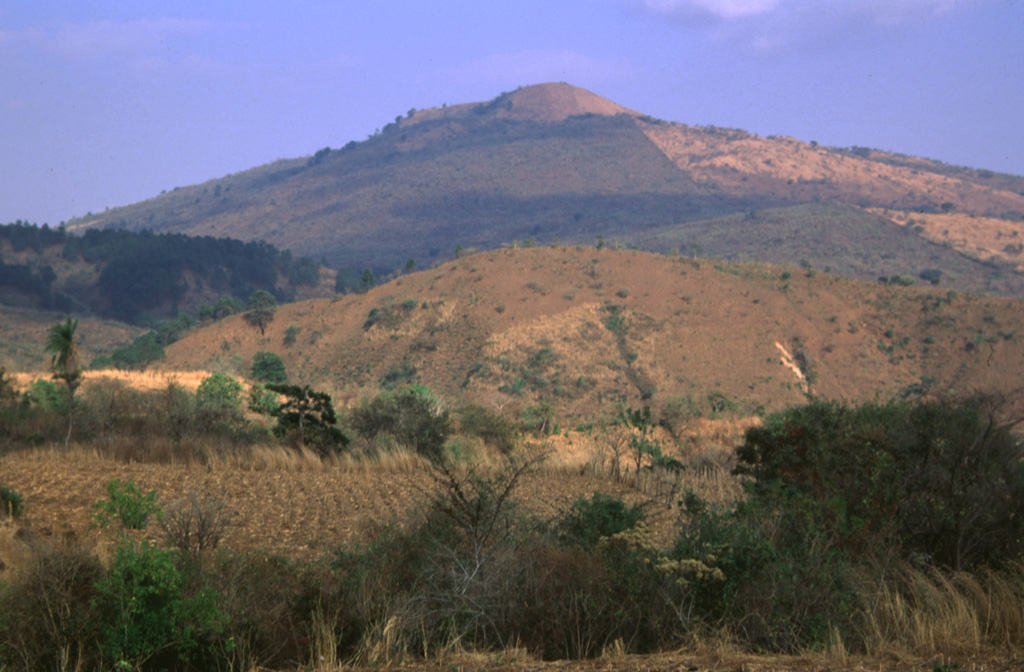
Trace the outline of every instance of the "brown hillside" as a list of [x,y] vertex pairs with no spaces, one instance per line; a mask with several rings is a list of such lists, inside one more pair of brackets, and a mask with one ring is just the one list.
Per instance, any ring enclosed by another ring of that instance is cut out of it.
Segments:
[[[1024,276],[1007,266],[1011,281],[993,277],[992,254],[970,243],[948,247],[934,243],[946,241],[893,220],[932,213],[974,216],[969,227],[961,217],[942,225],[951,240],[995,237],[999,231],[1021,229],[1024,218],[1024,178],[950,166],[934,161],[862,148],[828,148],[786,137],[760,137],[743,131],[669,123],[637,113],[569,84],[542,84],[504,93],[490,101],[422,110],[396,119],[366,141],[319,151],[312,157],[277,162],[71,222],[70,228],[120,227],[264,241],[339,266],[390,274],[412,257],[421,267],[449,256],[457,245],[490,250],[520,239],[593,244],[598,236],[661,252],[676,247],[692,254],[728,257],[736,247],[723,241],[745,239],[743,254],[752,260],[793,263],[804,259],[854,277],[871,278],[877,264],[863,263],[860,245],[850,252],[843,221],[870,222],[875,254],[893,256],[890,273],[915,275],[926,269],[941,269],[953,289],[1024,295]],[[797,213],[782,226],[794,230],[789,245],[750,234],[752,216],[768,212],[776,220]],[[808,218],[793,208],[836,205],[849,211],[842,221]],[[894,215],[880,218],[865,209],[889,209]]]
[[611,116],[622,114],[638,116],[635,112],[584,89],[564,83],[547,83],[520,88],[513,92],[504,94],[488,102],[462,104],[418,111],[408,118],[407,123],[418,123],[440,119],[452,119],[485,112],[492,107],[497,118],[551,123],[563,121],[572,116],[588,114]]
[[[0,366],[9,371],[38,371],[44,377],[48,375],[50,358],[44,350],[47,331],[50,326],[64,320],[66,315],[59,313],[11,307],[0,305]],[[101,354],[108,354],[117,348],[125,345],[147,330],[115,321],[88,317],[80,317],[77,331],[82,360],[86,365],[95,357]]]
[[833,201],[849,203],[868,202],[895,209],[913,210],[935,208],[947,203],[958,210],[977,215],[1024,211],[1024,194],[935,171],[935,166],[922,159],[915,167],[888,163],[884,160],[891,156],[881,152],[866,152],[864,156],[818,146],[787,137],[764,138],[738,130],[697,128],[679,124],[646,124],[644,133],[677,165],[697,181],[737,195],[749,194],[752,190],[795,201]]
[[[573,424],[598,418],[619,403],[664,408],[688,398],[699,406],[713,392],[747,405],[776,409],[803,400],[806,388],[823,397],[860,401],[921,392],[1014,392],[1024,372],[1024,312],[1020,301],[854,282],[820,272],[753,264],[720,264],[639,252],[578,247],[548,247],[484,252],[395,280],[368,293],[282,306],[264,337],[237,316],[198,331],[170,347],[164,367],[178,370],[196,368],[246,374],[256,351],[275,351],[285,360],[292,380],[327,390],[344,406],[377,393],[383,386],[419,383],[429,386],[453,404],[471,402],[515,412],[540,402],[552,403],[563,420]],[[283,344],[288,327],[299,329],[294,344]]]

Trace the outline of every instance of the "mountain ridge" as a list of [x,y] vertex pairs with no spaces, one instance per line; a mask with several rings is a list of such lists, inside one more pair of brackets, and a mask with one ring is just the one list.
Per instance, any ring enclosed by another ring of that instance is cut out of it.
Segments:
[[[600,235],[633,246],[656,230],[662,246],[726,257],[732,252],[695,239],[693,232],[727,216],[811,204],[839,203],[891,233],[906,227],[919,238],[916,256],[932,255],[954,288],[1024,295],[1024,283],[1003,277],[1019,270],[1021,258],[1012,241],[986,232],[981,248],[958,230],[978,226],[968,218],[986,218],[1010,237],[1024,219],[1024,179],[863,148],[829,148],[788,138],[757,136],[743,131],[667,122],[648,117],[569,84],[542,84],[504,93],[489,101],[410,111],[364,142],[323,149],[309,158],[280,161],[68,223],[70,228],[115,227],[261,240],[342,266],[391,272],[413,257],[420,266],[445,259],[456,246],[490,248],[530,238],[591,243]],[[921,273],[925,268],[896,260],[878,275]],[[949,272],[958,254],[972,260],[973,269]],[[748,245],[748,258],[763,258],[772,248]],[[879,269],[862,265],[854,275],[867,279]],[[809,259],[820,265],[847,266],[830,259]],[[741,221],[732,232],[733,239],[744,235]],[[809,257],[796,251],[787,263]],[[918,228],[915,216],[932,223]],[[971,279],[958,286],[960,275]]]

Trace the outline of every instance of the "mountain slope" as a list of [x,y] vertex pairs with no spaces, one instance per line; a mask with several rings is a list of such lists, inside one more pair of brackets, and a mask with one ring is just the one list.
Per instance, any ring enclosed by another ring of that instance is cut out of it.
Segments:
[[[1020,301],[857,282],[803,269],[755,264],[719,264],[683,258],[580,246],[498,250],[471,255],[431,270],[408,275],[362,294],[281,306],[265,337],[234,316],[191,334],[170,347],[163,366],[169,369],[203,368],[245,375],[257,350],[280,353],[293,380],[329,391],[344,406],[391,386],[422,382],[453,403],[477,403],[517,412],[543,402],[557,409],[563,423],[593,420],[618,404],[650,404],[658,409],[705,403],[711,393],[747,406],[778,408],[804,400],[806,391],[828,398],[866,400],[900,394],[985,391],[1007,393],[1017,390],[1024,370],[1024,313]],[[295,341],[285,343],[290,328]]]
[[[151,200],[73,221],[70,228],[116,227],[262,240],[342,266],[391,271],[413,257],[420,266],[449,256],[456,246],[490,248],[530,238],[592,243],[599,234],[627,245],[651,243],[724,255],[711,241],[726,229],[726,238],[746,238],[749,258],[793,261],[804,258],[867,278],[880,269],[844,258],[844,231],[820,226],[815,240],[838,251],[831,263],[795,248],[779,259],[776,245],[746,235],[750,219],[733,217],[771,209],[775,218],[801,204],[842,204],[887,235],[904,236],[909,256],[894,259],[886,274],[917,274],[926,269],[916,260],[931,256],[955,288],[1024,294],[1021,278],[1001,279],[1017,261],[995,235],[984,234],[980,251],[974,236],[956,233],[981,217],[993,227],[1016,231],[1024,218],[1024,178],[951,167],[937,162],[861,148],[837,149],[780,137],[762,138],[742,131],[668,123],[645,116],[566,83],[525,87],[489,101],[417,111],[386,126],[380,134],[337,150],[325,148],[309,158],[281,161],[195,186],[179,188]],[[944,218],[942,228],[904,224],[918,217]]]

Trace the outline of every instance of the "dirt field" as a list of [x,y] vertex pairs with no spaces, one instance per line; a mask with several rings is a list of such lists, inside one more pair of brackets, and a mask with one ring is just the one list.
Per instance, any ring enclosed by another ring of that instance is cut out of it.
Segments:
[[[83,450],[56,451],[48,449],[9,454],[0,461],[0,479],[24,494],[29,509],[17,525],[0,526],[0,582],[17,569],[35,539],[74,538],[93,546],[102,558],[112,549],[112,536],[89,525],[94,503],[106,496],[104,485],[111,478],[134,481],[145,491],[156,489],[164,505],[194,491],[217,494],[235,516],[223,544],[235,548],[258,548],[299,561],[309,561],[327,554],[331,549],[368,539],[377,523],[389,520],[406,521],[423,507],[432,485],[427,467],[413,459],[365,465],[343,462],[328,464],[282,451],[261,453],[245,468],[229,463],[167,465],[118,463]],[[391,668],[411,672],[449,672],[487,669],[513,672],[661,672],[885,671],[1002,672],[1024,669],[1024,660],[1000,658],[957,659],[958,668],[934,666],[952,662],[945,659],[861,659],[834,653],[800,657],[758,657],[725,649],[640,657],[614,654],[590,661],[543,662],[513,651],[493,654],[464,654],[429,663],[395,661]],[[599,490],[616,494],[629,502],[646,501],[650,523],[667,536],[677,516],[664,497],[657,500],[639,495],[634,488],[588,473],[588,469],[564,464],[540,467],[525,478],[519,491],[522,501],[540,516],[554,516],[578,497]],[[705,476],[704,489],[729,489],[720,477]],[[340,669],[326,660],[320,670]],[[145,535],[157,538],[155,525]]]
[[[28,509],[19,524],[42,537],[72,537],[104,544],[107,536],[90,526],[94,502],[106,498],[105,484],[111,479],[132,480],[145,492],[155,489],[164,505],[193,492],[216,494],[234,515],[224,545],[237,548],[257,548],[299,561],[311,560],[330,550],[365,539],[373,531],[375,522],[406,521],[422,507],[433,485],[428,468],[414,458],[385,465],[322,464],[310,458],[291,457],[284,451],[264,454],[245,468],[226,463],[179,465],[117,463],[84,451],[61,452],[46,449],[9,455],[0,462],[0,479],[24,495]],[[543,468],[525,477],[519,495],[538,516],[553,516],[577,498],[598,490],[614,493],[632,502],[640,499],[633,489],[568,468]],[[666,507],[650,507],[652,522],[670,523],[674,513]],[[147,532],[155,538],[155,528]]]

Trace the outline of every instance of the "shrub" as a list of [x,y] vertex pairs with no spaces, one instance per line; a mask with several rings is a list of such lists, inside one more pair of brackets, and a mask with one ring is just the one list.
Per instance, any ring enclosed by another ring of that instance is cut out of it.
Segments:
[[277,400],[278,395],[261,384],[254,384],[250,389],[250,393],[247,405],[249,410],[262,415],[275,416],[281,407]]
[[351,412],[351,425],[361,435],[371,441],[382,435],[389,435],[399,442],[432,460],[442,459],[444,444],[451,432],[451,421],[449,411],[443,408],[429,389],[418,385],[397,393],[382,393],[369,402],[365,402]]
[[530,432],[539,435],[546,435],[550,434],[553,428],[555,419],[555,409],[550,403],[544,402],[540,402],[536,404],[529,406],[522,410],[521,415],[521,425],[524,431]]
[[685,630],[698,630],[723,626],[742,635],[743,642],[750,647],[791,653],[811,647],[824,647],[828,642],[832,627],[838,627],[847,642],[855,636],[850,617],[855,608],[849,557],[837,541],[835,513],[778,489],[732,509],[710,505],[689,493],[685,499],[686,519],[670,555],[677,569],[684,572],[685,590],[675,595],[676,611]]
[[507,455],[514,449],[516,440],[516,429],[514,423],[498,413],[477,405],[466,405],[457,410],[457,415],[460,428],[463,433],[480,438],[487,444]]
[[0,517],[19,517],[24,511],[24,496],[16,490],[12,488],[5,483],[0,483]]
[[251,368],[251,372],[253,379],[261,382],[280,383],[286,382],[288,378],[285,365],[281,357],[273,352],[258,351],[254,356]]
[[594,549],[600,540],[632,528],[643,521],[645,517],[642,509],[636,506],[628,507],[620,499],[596,491],[589,499],[581,497],[576,500],[560,522],[563,538],[570,543],[579,545],[588,550]]
[[221,541],[232,518],[231,512],[226,510],[224,502],[214,495],[207,493],[201,494],[193,490],[184,498],[171,503],[166,506],[160,519],[160,527],[164,540],[192,562],[198,561],[206,552],[215,549]]
[[10,583],[0,589],[0,666],[4,669],[48,670],[98,669],[95,647],[99,634],[99,625],[89,607],[96,594],[95,584],[102,576],[103,568],[95,556],[74,545],[39,545],[26,566],[13,577]]
[[831,511],[837,522],[836,531],[845,547],[856,553],[867,553],[896,544],[906,554],[962,570],[977,565],[1018,560],[1024,552],[1024,523],[1014,507],[1024,496],[1024,449],[1006,426],[998,425],[985,402],[975,399],[956,404],[893,402],[884,405],[868,404],[853,408],[834,402],[816,402],[768,417],[763,426],[748,430],[744,444],[739,450],[737,472],[755,477],[753,491],[758,497],[777,489]]
[[159,340],[156,332],[149,332],[138,337],[129,345],[116,349],[111,356],[111,361],[117,368],[129,370],[134,369],[144,369],[149,363],[165,358],[165,347]]
[[219,639],[228,664],[216,669],[254,670],[263,669],[287,669],[307,655],[309,640],[307,626],[310,603],[320,603],[321,595],[309,595],[314,590],[306,585],[301,568],[283,558],[259,552],[219,552],[211,558],[215,561],[207,564],[206,577],[217,593],[218,604],[226,622]]
[[188,663],[210,646],[210,638],[222,630],[226,620],[217,607],[218,596],[211,590],[201,588],[190,591],[184,575],[175,561],[175,551],[159,549],[145,540],[137,543],[128,539],[122,539],[108,574],[96,583],[97,594],[92,604],[100,618],[100,647],[107,659],[114,662],[116,667],[127,666],[136,667],[160,654],[159,666],[166,667],[176,661]]
[[212,374],[201,381],[196,391],[196,398],[200,405],[215,410],[240,409],[241,402],[242,385],[225,373],[218,372]]
[[125,529],[145,529],[150,515],[160,515],[161,510],[157,502],[157,494],[154,489],[144,495],[133,481],[127,481],[123,482],[115,478],[107,482],[108,499],[98,501],[94,506],[93,518],[100,527],[105,527],[117,520]]
[[40,378],[31,382],[28,389],[25,394],[26,398],[33,404],[51,410],[60,410],[64,405],[66,397],[54,381]]

